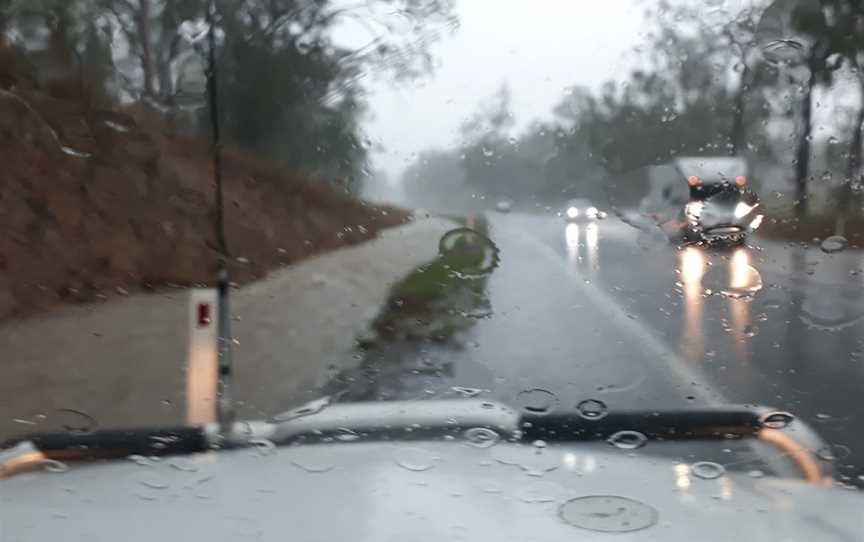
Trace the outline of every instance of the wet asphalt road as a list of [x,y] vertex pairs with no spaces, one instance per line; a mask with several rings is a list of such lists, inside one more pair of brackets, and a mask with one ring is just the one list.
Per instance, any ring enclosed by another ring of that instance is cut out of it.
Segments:
[[476,393],[518,406],[572,408],[584,399],[600,399],[610,408],[678,408],[692,405],[761,404],[789,411],[812,425],[831,444],[837,471],[862,486],[864,471],[864,436],[859,432],[861,387],[864,383],[864,254],[850,250],[829,256],[814,246],[807,248],[753,239],[748,246],[733,250],[677,249],[660,236],[643,233],[612,218],[592,224],[567,225],[558,218],[515,214],[491,216],[491,236],[500,249],[500,265],[489,278],[487,290],[493,314],[475,324],[455,342],[397,344],[368,353],[363,373],[355,373],[345,392],[344,400],[432,398]]

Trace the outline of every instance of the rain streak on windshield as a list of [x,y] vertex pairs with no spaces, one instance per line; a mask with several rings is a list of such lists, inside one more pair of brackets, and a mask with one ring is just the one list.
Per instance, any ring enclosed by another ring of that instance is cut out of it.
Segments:
[[[478,458],[483,498],[503,494],[526,506],[550,506],[556,525],[578,532],[626,532],[665,524],[662,503],[620,487],[612,493],[580,493],[558,476],[577,472],[587,480],[623,457],[656,459],[670,492],[703,491],[717,502],[736,501],[746,487],[776,478],[800,478],[857,497],[864,486],[864,440],[860,399],[864,376],[864,6],[853,0],[621,0],[617,2],[414,0],[0,0],[0,352],[0,530],[27,531],[3,512],[6,478],[22,469],[48,473],[74,493],[83,468],[121,468],[105,458],[131,457],[124,468],[162,466],[160,477],[132,483],[137,500],[160,502],[185,483],[206,500],[232,490],[198,456],[175,458],[206,449],[246,448],[243,461],[285,461],[292,473],[329,481],[366,460],[383,460],[412,488],[449,472],[456,453]],[[381,440],[395,447],[360,453]],[[470,501],[473,490],[447,489]]]

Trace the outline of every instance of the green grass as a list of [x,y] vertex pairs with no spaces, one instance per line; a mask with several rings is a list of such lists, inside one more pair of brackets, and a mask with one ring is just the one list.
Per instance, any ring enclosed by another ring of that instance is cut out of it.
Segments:
[[[394,285],[386,303],[373,325],[379,339],[394,340],[405,338],[446,340],[459,331],[473,326],[478,314],[484,314],[489,305],[485,293],[488,273],[478,273],[477,269],[485,260],[486,252],[467,246],[438,256],[433,260],[419,266]],[[475,230],[485,236],[488,232],[488,225],[484,218],[475,222]]]

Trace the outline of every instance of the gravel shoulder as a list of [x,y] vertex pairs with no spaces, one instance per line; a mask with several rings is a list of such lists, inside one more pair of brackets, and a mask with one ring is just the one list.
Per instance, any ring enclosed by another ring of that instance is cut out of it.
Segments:
[[[179,291],[114,299],[100,304],[65,307],[39,318],[13,322],[0,327],[0,349],[3,353],[4,378],[0,380],[0,435],[52,429],[81,422],[81,418],[65,408],[86,413],[103,426],[183,423],[186,411],[186,377],[188,292]],[[235,398],[241,402],[240,415],[253,417],[272,414],[309,399],[332,374],[357,363],[356,338],[366,333],[394,284],[417,266],[436,257],[439,239],[455,223],[433,217],[384,231],[376,239],[305,260],[270,274],[267,278],[235,291],[233,302],[235,349]]]

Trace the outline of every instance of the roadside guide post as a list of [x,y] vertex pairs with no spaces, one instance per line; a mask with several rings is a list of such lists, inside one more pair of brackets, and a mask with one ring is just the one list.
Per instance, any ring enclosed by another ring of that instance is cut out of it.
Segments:
[[219,373],[218,324],[220,313],[218,292],[214,287],[190,290],[187,322],[188,330],[188,346],[186,366],[186,422],[193,427],[216,422],[218,405],[217,400]]

